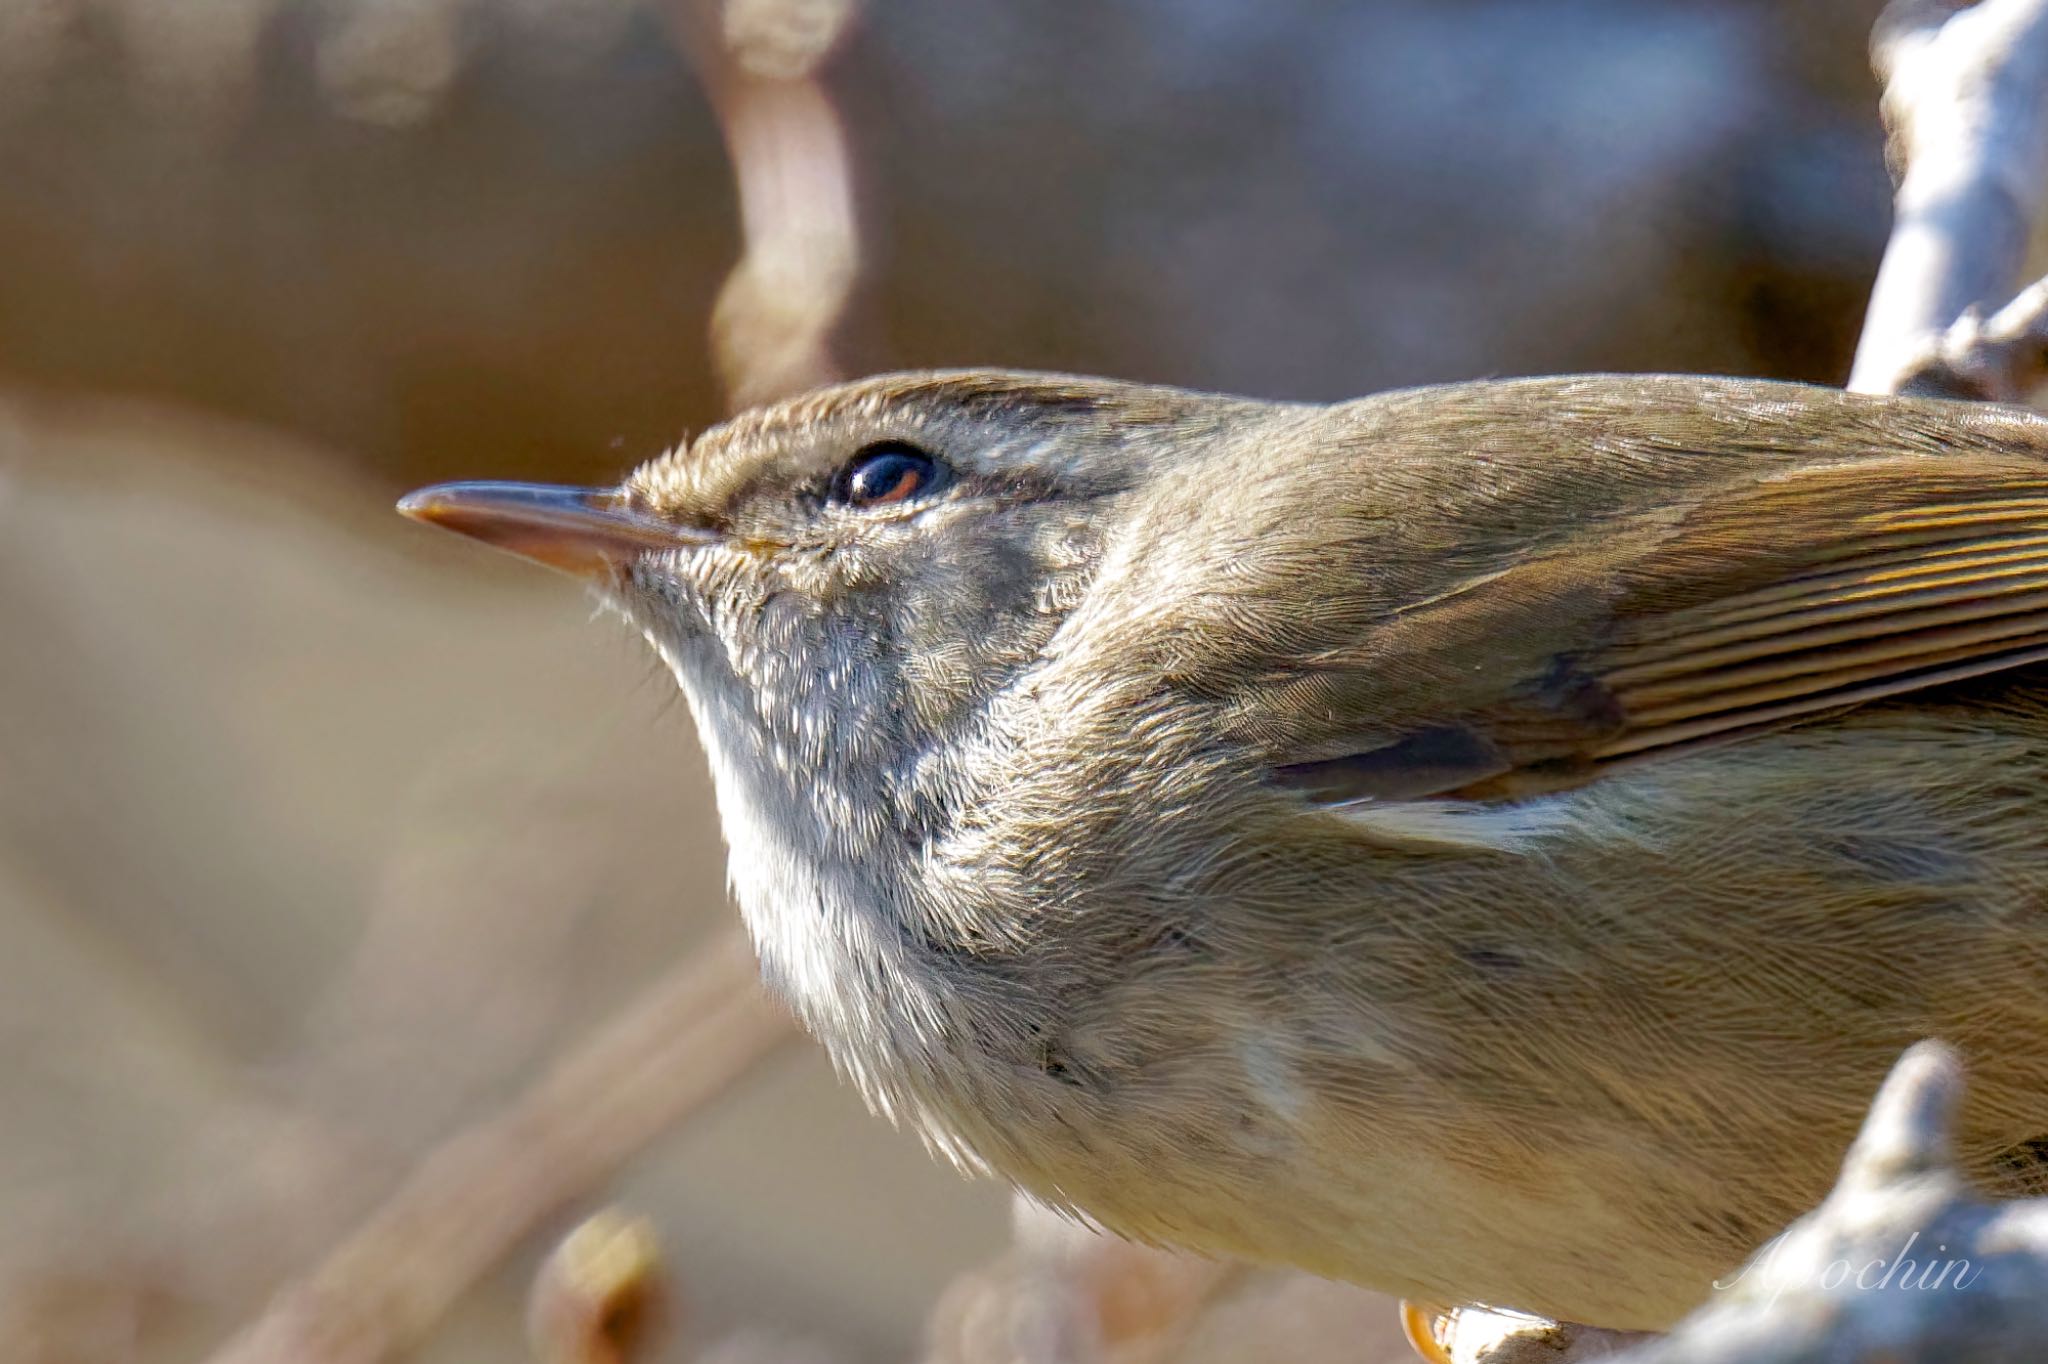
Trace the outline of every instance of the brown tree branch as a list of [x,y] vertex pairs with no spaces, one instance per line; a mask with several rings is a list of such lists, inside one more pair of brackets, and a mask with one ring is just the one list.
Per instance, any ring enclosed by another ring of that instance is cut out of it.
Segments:
[[733,407],[745,409],[842,378],[830,343],[851,298],[860,259],[851,160],[838,114],[815,75],[857,14],[852,0],[676,0],[671,19],[706,85],[735,170],[744,248],[715,305],[711,328],[714,358]]
[[212,1357],[212,1364],[376,1364],[418,1344],[455,1299],[547,1216],[583,1194],[660,1132],[713,1098],[796,1032],[788,1016],[760,992],[751,947],[732,930],[688,961],[561,1062],[505,1110],[459,1133],[426,1158],[393,1194],[312,1272],[277,1295],[261,1317]]

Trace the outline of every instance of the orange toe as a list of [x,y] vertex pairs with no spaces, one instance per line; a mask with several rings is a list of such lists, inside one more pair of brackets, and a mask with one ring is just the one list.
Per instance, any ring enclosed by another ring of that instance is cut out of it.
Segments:
[[1402,1300],[1399,1305],[1400,1320],[1404,1334],[1417,1356],[1427,1364],[1455,1364],[1436,1332],[1443,1315],[1439,1311],[1422,1306],[1410,1300]]

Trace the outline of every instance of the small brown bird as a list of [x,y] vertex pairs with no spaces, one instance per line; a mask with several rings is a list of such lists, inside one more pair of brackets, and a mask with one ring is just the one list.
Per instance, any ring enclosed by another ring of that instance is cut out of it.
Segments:
[[583,575],[660,650],[690,700],[714,774],[735,891],[769,974],[870,1099],[952,1156],[1131,1237],[1295,1266],[1433,1302],[1481,1301],[1614,1328],[1663,1328],[1825,1190],[1869,1097],[1902,1048],[1929,1035],[1958,1044],[1974,1068],[1959,1150],[1991,1187],[2032,1187],[2048,1150],[2048,425],[2024,411],[1733,379],[1603,375],[1423,388],[1331,406],[1258,402],[1082,378],[958,371],[878,377],[745,415],[637,471],[617,491],[459,483],[413,494],[406,512]]

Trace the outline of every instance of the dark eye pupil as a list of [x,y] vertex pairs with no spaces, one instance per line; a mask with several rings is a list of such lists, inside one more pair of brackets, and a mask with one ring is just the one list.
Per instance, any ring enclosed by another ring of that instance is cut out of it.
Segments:
[[901,443],[889,443],[868,448],[858,453],[840,472],[833,487],[834,499],[852,506],[875,506],[902,502],[938,486],[943,471],[937,460],[926,452]]

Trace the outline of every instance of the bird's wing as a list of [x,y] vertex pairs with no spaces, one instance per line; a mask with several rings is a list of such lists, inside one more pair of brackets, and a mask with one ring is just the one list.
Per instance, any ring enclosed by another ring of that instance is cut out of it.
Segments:
[[1900,455],[1776,469],[1686,501],[1611,518],[1545,550],[1393,613],[1355,642],[1296,660],[1241,703],[1268,731],[1277,779],[1327,801],[1510,797],[1586,783],[1622,765],[1677,754],[1897,694],[2048,660],[2048,466],[2026,453],[1978,452],[1942,459]]

